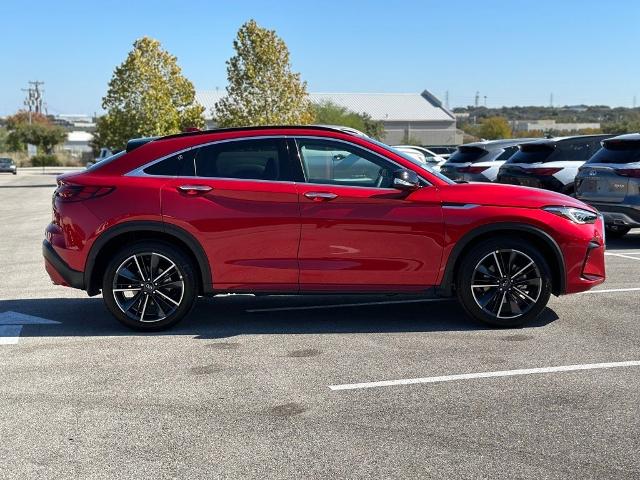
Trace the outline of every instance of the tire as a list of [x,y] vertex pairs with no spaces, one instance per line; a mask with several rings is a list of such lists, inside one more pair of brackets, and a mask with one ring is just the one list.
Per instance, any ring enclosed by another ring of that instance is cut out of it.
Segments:
[[[118,251],[108,265],[103,276],[102,291],[105,304],[111,313],[123,324],[130,328],[141,331],[158,331],[172,327],[188,315],[195,303],[197,291],[197,283],[194,266],[189,258],[179,249],[168,243],[152,241],[142,241],[125,247]],[[152,276],[157,282],[148,281]]]
[[[456,293],[463,308],[470,317],[493,326],[506,327],[517,327],[534,320],[545,308],[550,297],[552,286],[552,276],[547,262],[538,249],[522,239],[501,237],[484,241],[474,246],[465,255],[457,272],[456,285]],[[500,267],[496,266],[496,257],[500,263]]]
[[630,231],[630,227],[621,226],[617,225],[606,225],[605,227],[606,233],[605,231],[606,238],[618,239],[623,237],[625,235]]

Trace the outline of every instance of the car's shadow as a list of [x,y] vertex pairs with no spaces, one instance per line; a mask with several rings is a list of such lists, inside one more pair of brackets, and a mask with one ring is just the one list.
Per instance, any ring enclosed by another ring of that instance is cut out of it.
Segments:
[[[134,332],[118,323],[105,308],[101,298],[0,300],[0,312],[13,311],[60,322],[55,325],[26,326],[20,335],[25,337],[167,335],[190,335],[203,339],[227,338],[239,335],[382,333],[465,331],[486,330],[490,328],[467,317],[456,301],[420,302],[418,297],[396,296],[357,297],[319,296],[279,296],[257,297],[244,295],[200,299],[189,317],[175,327],[165,332],[149,333]],[[525,327],[542,327],[554,321],[559,317],[548,307],[539,318]],[[306,308],[340,304],[356,305],[334,308]],[[294,310],[251,311],[253,310],[281,308]],[[406,302],[410,303],[378,303],[383,302]]]
[[620,239],[607,238],[606,243],[606,248],[609,250],[640,250],[640,229],[634,229]]

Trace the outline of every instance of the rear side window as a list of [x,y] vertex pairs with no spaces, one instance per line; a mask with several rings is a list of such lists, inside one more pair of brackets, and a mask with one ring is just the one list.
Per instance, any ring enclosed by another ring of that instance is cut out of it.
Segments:
[[516,144],[515,146],[506,147],[504,151],[498,156],[497,155],[496,160],[507,160],[517,152],[518,152],[518,148]]
[[188,167],[182,171],[181,175],[193,175],[203,177],[246,179],[280,181],[288,181],[292,178],[287,157],[286,149],[283,139],[255,139],[226,142],[222,142],[202,147],[197,150],[192,169]]
[[472,163],[477,162],[482,160],[485,155],[487,155],[488,151],[482,148],[474,146],[466,147],[462,146],[457,149],[457,151],[448,159],[447,163]]
[[192,162],[195,155],[195,150],[188,150],[188,151],[179,153],[168,158],[155,163],[144,169],[144,172],[149,175],[164,176],[177,176],[181,167],[184,163]]
[[586,163],[615,164],[624,164],[640,162],[640,141],[609,141],[611,142],[606,142],[604,148],[602,148]]

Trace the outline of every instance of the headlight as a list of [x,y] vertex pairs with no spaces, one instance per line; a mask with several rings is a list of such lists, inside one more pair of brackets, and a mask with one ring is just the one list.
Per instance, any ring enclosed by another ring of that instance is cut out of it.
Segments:
[[593,224],[599,216],[595,213],[587,210],[573,207],[555,206],[544,207],[544,210],[567,219],[578,224]]

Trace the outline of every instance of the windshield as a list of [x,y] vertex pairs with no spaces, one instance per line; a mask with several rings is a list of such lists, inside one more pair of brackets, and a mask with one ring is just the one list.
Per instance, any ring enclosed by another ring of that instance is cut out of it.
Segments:
[[0,164],[7,165],[12,163],[12,160],[8,158],[0,158]]
[[371,138],[367,138],[368,141],[373,143],[387,150],[392,152],[401,157],[409,161],[414,165],[447,183],[452,184],[456,183],[450,179],[442,174],[436,171],[428,165],[423,163],[407,154],[392,147],[384,143]]
[[474,146],[460,146],[451,156],[446,163],[472,163],[480,161],[486,154],[487,156],[488,151],[480,147]]
[[597,163],[604,164],[624,164],[640,162],[640,142],[636,141],[610,141],[605,143],[604,148],[601,149],[586,163],[591,164]]

